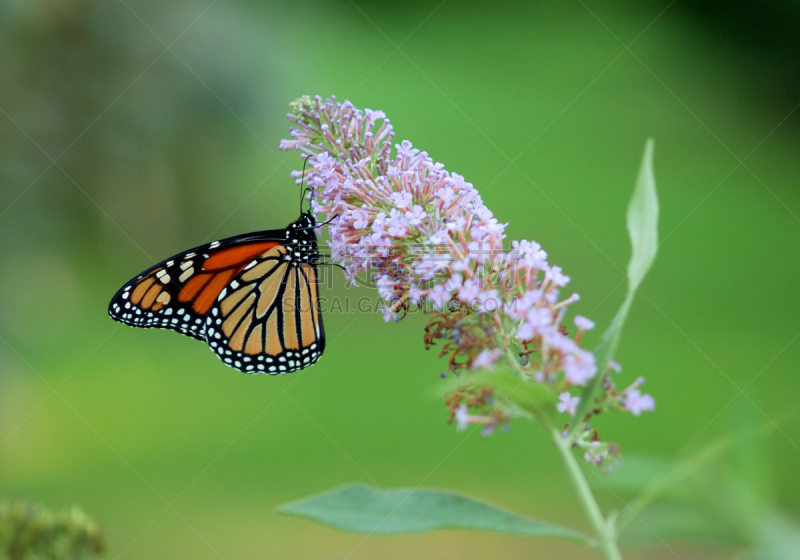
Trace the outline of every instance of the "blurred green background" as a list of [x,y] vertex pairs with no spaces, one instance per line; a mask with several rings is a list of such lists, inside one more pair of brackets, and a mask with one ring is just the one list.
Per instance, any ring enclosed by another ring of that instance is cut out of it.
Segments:
[[[576,310],[605,326],[621,301],[629,247],[623,219],[646,137],[656,138],[656,172],[661,203],[661,252],[633,309],[619,354],[625,382],[643,374],[658,404],[655,415],[606,417],[599,425],[603,438],[622,443],[623,454],[683,459],[734,429],[742,417],[773,428],[760,441],[758,484],[785,515],[800,515],[800,430],[794,413],[800,391],[800,300],[798,296],[800,223],[800,5],[795,2],[383,2],[359,0],[337,2],[4,0],[0,5],[0,455],[0,498],[27,498],[58,508],[77,502],[105,525],[109,558],[595,558],[577,545],[490,534],[447,532],[399,538],[350,535],[274,513],[277,505],[350,481],[391,487],[420,485],[461,491],[538,518],[586,529],[587,525],[558,459],[539,426],[517,422],[510,433],[484,439],[474,432],[456,433],[443,406],[429,395],[443,366],[422,346],[422,316],[387,326],[379,316],[331,314],[325,317],[329,346],[323,361],[309,370],[283,377],[247,376],[225,367],[200,343],[173,333],[132,329],[110,321],[105,306],[119,286],[156,260],[215,238],[284,225],[298,216],[298,190],[289,175],[301,158],[276,149],[288,132],[288,102],[303,94],[330,95],[388,113],[397,133],[473,182],[512,238],[536,239],[571,278],[582,299]],[[737,546],[656,542],[627,550],[626,558],[734,558]],[[599,484],[603,506],[620,508],[627,498]],[[335,287],[330,293],[358,297],[371,293]]]

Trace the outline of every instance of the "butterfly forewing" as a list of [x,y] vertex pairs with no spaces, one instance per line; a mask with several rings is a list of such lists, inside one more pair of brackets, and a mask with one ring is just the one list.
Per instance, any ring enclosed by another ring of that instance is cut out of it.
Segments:
[[125,285],[114,297],[109,306],[109,313],[112,318],[128,325],[145,328],[160,328],[171,329],[200,340],[205,340],[203,304],[207,297],[205,290],[213,291],[213,286],[201,285],[197,280],[210,245],[205,245],[179,254],[152,267]]
[[150,268],[126,284],[114,297],[108,307],[112,319],[137,327],[170,329],[206,342],[225,364],[244,372],[279,374],[299,370],[316,362],[324,349],[324,336],[318,298],[315,263],[318,255],[312,216],[305,214],[285,229],[260,232],[221,240],[181,253]]

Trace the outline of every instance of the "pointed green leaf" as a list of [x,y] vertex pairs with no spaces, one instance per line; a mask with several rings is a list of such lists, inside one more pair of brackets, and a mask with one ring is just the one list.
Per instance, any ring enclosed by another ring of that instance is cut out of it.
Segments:
[[[621,332],[632,304],[635,293],[655,259],[658,245],[657,229],[659,209],[653,169],[653,160],[654,144],[651,138],[646,145],[636,185],[627,211],[627,224],[632,246],[632,255],[628,265],[628,288],[625,299],[611,323],[602,336],[599,344],[594,353],[599,373],[585,386],[575,415],[576,419],[582,419],[592,406],[597,391],[601,384],[608,363],[614,356],[621,336]],[[580,423],[573,422],[571,434],[577,429]]]
[[632,246],[632,256],[628,265],[628,272],[629,290],[634,291],[640,284],[655,259],[658,246],[658,236],[657,229],[659,210],[653,167],[653,159],[654,143],[652,139],[647,142],[634,193],[629,204],[627,215],[627,224]]
[[307,518],[341,530],[365,534],[392,535],[425,532],[440,529],[467,529],[506,533],[528,536],[545,536],[578,541],[588,543],[589,539],[578,532],[529,519],[464,496],[435,490],[401,489],[384,490],[354,483],[281,506],[279,512]]

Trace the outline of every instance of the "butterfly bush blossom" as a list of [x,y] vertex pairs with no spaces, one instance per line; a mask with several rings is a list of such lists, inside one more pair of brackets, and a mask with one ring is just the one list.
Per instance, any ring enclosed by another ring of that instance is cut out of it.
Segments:
[[357,110],[349,101],[304,97],[292,103],[290,140],[283,140],[280,148],[299,150],[307,160],[306,170],[292,174],[300,184],[304,179],[312,190],[311,208],[321,222],[329,221],[331,258],[345,269],[352,283],[361,276],[372,279],[384,303],[383,316],[386,321],[399,321],[411,310],[421,310],[431,314],[423,338],[427,349],[439,343],[448,365],[442,377],[454,374],[463,382],[445,400],[459,431],[472,424],[480,425],[485,436],[519,416],[531,416],[513,400],[514,387],[483,383],[473,372],[504,367],[513,371],[519,382],[543,385],[554,397],[547,413],[564,417],[555,421],[569,425],[579,402],[578,389],[599,374],[604,375],[602,392],[584,419],[572,444],[584,451],[585,460],[607,467],[616,462],[617,446],[600,441],[589,422],[594,415],[610,410],[628,411],[636,415],[655,408],[653,398],[640,392],[641,377],[625,390],[617,391],[611,372],[620,368],[613,362],[601,373],[593,353],[579,346],[583,334],[594,327],[592,320],[576,315],[570,325],[566,316],[569,307],[579,300],[577,293],[562,297],[570,279],[560,267],[549,264],[547,254],[536,241],[511,241],[510,250],[504,251],[505,227],[484,204],[475,187],[405,140],[392,147],[394,131],[383,111]]

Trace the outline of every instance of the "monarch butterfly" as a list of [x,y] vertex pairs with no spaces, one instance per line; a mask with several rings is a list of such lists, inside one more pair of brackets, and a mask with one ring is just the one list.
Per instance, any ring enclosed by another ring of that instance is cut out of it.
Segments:
[[320,255],[315,234],[316,220],[309,209],[285,228],[239,235],[200,246],[178,254],[151,267],[127,283],[118,291],[109,304],[109,314],[112,319],[134,327],[170,329],[205,342],[225,364],[245,373],[285,374],[308,367],[319,359],[326,345],[319,304],[316,263]]

